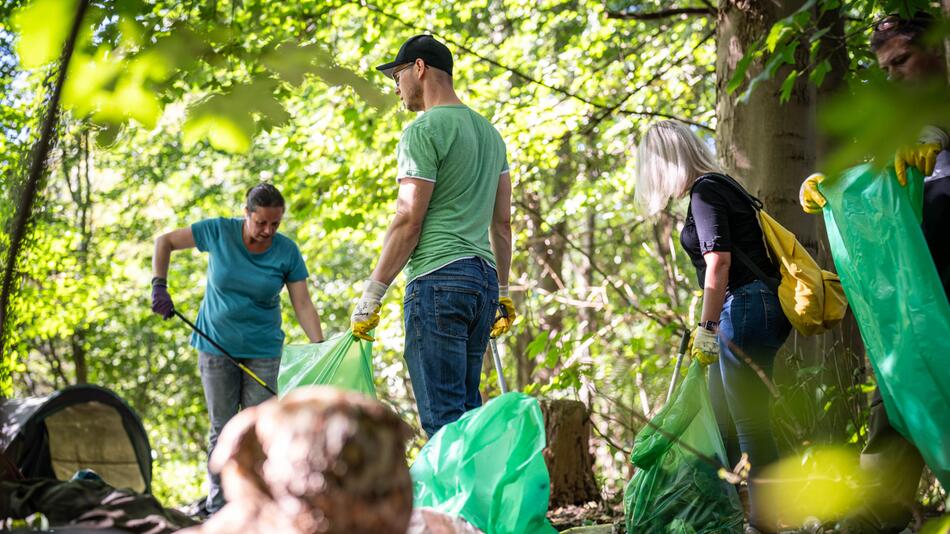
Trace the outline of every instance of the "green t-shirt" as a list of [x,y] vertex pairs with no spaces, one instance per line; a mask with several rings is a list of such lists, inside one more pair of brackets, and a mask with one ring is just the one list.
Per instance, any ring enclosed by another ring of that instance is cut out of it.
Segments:
[[404,130],[397,149],[398,178],[418,178],[435,183],[418,244],[410,257],[406,270],[407,281],[432,272],[456,260],[468,257],[481,257],[494,266],[495,262],[489,240],[489,232],[500,175],[508,171],[505,142],[488,120],[464,105],[445,105],[432,108],[424,113]]

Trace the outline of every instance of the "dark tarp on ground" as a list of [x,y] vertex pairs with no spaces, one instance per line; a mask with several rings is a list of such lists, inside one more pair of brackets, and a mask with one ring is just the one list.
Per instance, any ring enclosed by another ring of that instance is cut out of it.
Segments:
[[197,523],[183,514],[171,509],[164,509],[152,495],[136,493],[126,489],[116,489],[98,480],[61,481],[48,479],[31,479],[23,481],[0,481],[0,518],[23,518],[39,512],[48,518],[51,526],[62,527],[67,525],[99,529],[116,528],[126,532],[157,534],[174,532]]
[[14,462],[25,477],[67,480],[79,469],[92,469],[111,486],[130,489],[139,493],[151,493],[151,450],[147,435],[139,417],[121,398],[109,390],[94,385],[77,385],[65,388],[48,396],[5,400],[0,403],[0,452]]

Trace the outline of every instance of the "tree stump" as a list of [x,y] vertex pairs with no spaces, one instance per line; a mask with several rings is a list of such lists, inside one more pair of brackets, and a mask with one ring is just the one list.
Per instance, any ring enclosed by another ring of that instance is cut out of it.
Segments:
[[540,404],[544,419],[547,445],[543,452],[550,476],[551,488],[550,509],[568,505],[579,505],[594,501],[600,501],[600,492],[594,477],[593,468],[593,458],[589,446],[591,427],[589,412],[582,402],[570,400],[542,400]]

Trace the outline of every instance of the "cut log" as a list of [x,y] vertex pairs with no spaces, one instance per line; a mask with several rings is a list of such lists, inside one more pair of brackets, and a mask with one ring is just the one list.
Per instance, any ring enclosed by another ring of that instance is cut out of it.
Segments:
[[550,509],[568,505],[578,505],[601,500],[600,492],[594,477],[593,468],[593,457],[590,451],[590,443],[591,426],[589,412],[582,402],[570,400],[545,400],[540,402],[545,424],[547,445],[543,452],[550,476],[551,486]]

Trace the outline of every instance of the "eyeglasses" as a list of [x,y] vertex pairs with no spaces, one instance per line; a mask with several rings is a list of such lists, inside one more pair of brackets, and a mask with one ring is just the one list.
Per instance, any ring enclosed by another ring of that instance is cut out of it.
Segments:
[[397,87],[399,87],[400,83],[398,74],[414,65],[414,63],[408,63],[392,71],[391,75]]
[[[401,86],[398,74],[412,67],[416,63],[412,62],[414,63],[409,63],[399,67],[392,72],[391,75],[397,87]],[[425,70],[429,68],[429,66],[424,64],[423,69]]]

